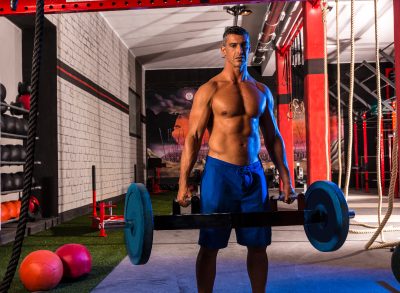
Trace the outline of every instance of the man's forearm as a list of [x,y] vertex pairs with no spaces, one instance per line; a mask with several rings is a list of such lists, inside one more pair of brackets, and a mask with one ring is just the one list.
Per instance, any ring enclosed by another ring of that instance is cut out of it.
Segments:
[[281,180],[285,184],[287,183],[291,185],[291,181],[286,155],[284,143],[282,138],[279,134],[277,135],[276,135],[274,140],[270,145],[266,145],[268,151],[273,162],[277,168],[279,172]]
[[181,158],[180,174],[179,183],[180,186],[186,186],[190,173],[194,166],[197,159],[197,157],[201,144],[201,140],[200,140],[193,136],[189,136],[185,141],[185,143]]

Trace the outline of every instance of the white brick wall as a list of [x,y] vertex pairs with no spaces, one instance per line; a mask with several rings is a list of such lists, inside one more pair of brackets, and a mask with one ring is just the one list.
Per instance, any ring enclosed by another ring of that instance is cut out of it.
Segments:
[[[58,113],[59,213],[91,203],[92,194],[91,173],[91,166],[96,164],[96,175],[98,200],[110,198],[126,192],[128,186],[133,180],[134,165],[137,164],[136,139],[129,136],[129,116],[119,110],[63,79],[58,77],[57,93],[58,103]],[[120,40],[100,14],[96,13],[83,13],[81,14],[69,14],[49,15],[45,16],[57,26],[57,37],[58,59],[65,63],[124,102],[128,104],[128,89],[130,85],[136,91],[135,76],[135,64],[134,57]],[[143,178],[143,174],[137,177]]]

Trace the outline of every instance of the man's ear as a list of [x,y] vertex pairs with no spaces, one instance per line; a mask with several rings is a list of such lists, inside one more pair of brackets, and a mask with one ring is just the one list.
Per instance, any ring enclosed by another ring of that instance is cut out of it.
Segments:
[[226,49],[224,45],[222,45],[220,49],[220,53],[222,58],[225,58],[226,54]]

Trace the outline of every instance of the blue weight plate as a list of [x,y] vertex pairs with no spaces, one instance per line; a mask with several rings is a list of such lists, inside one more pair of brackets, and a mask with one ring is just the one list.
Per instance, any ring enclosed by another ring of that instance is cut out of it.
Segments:
[[[328,181],[316,181],[309,187],[305,195],[306,206],[305,209],[311,211],[311,213],[305,213],[305,221],[304,230],[310,242],[317,250],[325,252],[334,251],[340,248],[347,238],[349,227],[349,222],[348,207],[343,193],[335,183]],[[308,219],[315,212],[317,212],[325,214],[325,221],[321,223],[311,224],[307,224]]]
[[133,264],[138,265],[147,263],[151,253],[153,238],[153,222],[152,207],[150,197],[144,185],[132,183],[128,189],[125,200],[125,209],[124,216],[126,224],[124,230],[126,247],[130,260]]
[[392,255],[391,260],[391,266],[392,272],[397,281],[400,282],[400,245],[397,245]]

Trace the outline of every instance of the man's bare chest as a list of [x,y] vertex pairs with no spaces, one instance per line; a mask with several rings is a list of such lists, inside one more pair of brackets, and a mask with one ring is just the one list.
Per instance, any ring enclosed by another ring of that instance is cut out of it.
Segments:
[[259,117],[263,113],[265,109],[266,99],[265,95],[255,86],[225,86],[218,89],[214,94],[212,100],[212,107],[214,115],[219,115],[229,117],[244,115],[251,117]]

